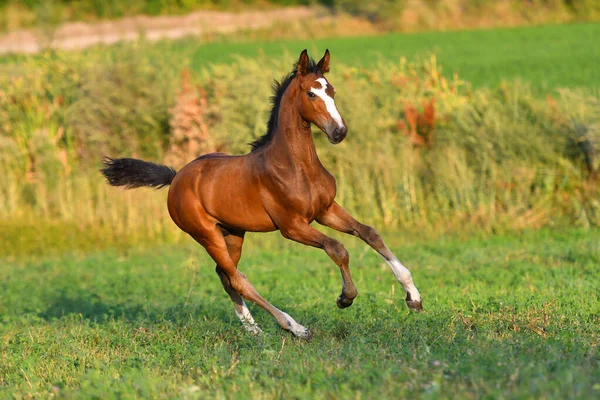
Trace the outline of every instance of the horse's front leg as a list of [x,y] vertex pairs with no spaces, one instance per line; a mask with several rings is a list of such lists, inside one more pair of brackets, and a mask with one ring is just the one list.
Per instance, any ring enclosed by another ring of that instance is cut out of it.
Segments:
[[307,245],[323,249],[340,269],[343,283],[341,295],[337,298],[337,307],[342,308],[349,307],[358,293],[350,275],[349,264],[349,254],[341,242],[329,237],[313,228],[305,221],[297,219],[278,224],[283,237]]
[[334,202],[330,207],[316,219],[319,223],[341,232],[352,234],[359,237],[380,254],[391,268],[397,279],[406,291],[406,302],[409,308],[414,311],[422,311],[422,305],[421,297],[413,282],[412,276],[410,272],[396,257],[387,247],[380,236],[375,229],[359,222],[355,219],[338,204]]

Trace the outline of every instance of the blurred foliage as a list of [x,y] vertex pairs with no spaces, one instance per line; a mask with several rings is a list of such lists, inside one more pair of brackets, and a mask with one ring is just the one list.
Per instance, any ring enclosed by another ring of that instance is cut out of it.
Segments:
[[407,0],[375,0],[371,1],[349,0],[333,0],[329,3],[338,11],[348,13],[352,15],[361,16],[373,21],[379,21],[391,18],[400,14],[406,6]]
[[[600,224],[600,206],[597,181],[599,148],[600,94],[582,90],[560,90],[547,99],[534,95],[528,84],[513,80],[494,88],[472,89],[457,76],[446,79],[434,56],[419,60],[383,61],[369,69],[336,65],[328,77],[338,90],[337,103],[351,130],[346,141],[333,148],[319,132],[314,133],[320,158],[338,180],[338,201],[363,221],[382,227],[431,232],[437,231],[518,229],[562,223],[587,226]],[[270,80],[289,71],[293,57],[240,59],[230,65],[214,65],[195,75],[186,70],[183,81],[175,72],[187,59],[161,58],[153,46],[142,43],[122,45],[112,53],[52,53],[4,68],[0,80],[0,169],[5,182],[0,189],[0,218],[29,222],[42,219],[110,232],[106,239],[112,242],[125,233],[129,238],[178,240],[182,235],[171,222],[164,203],[166,192],[150,194],[145,190],[124,192],[107,186],[96,170],[101,156],[132,156],[157,161],[166,160],[179,167],[192,159],[190,140],[205,140],[211,148],[240,155],[248,151],[247,143],[263,133],[269,109]]]
[[30,27],[52,25],[70,21],[93,21],[103,19],[113,19],[136,15],[164,15],[181,14],[200,9],[213,9],[235,11],[245,9],[270,8],[279,6],[302,5],[318,5],[326,7],[335,12],[341,12],[367,19],[378,24],[379,28],[384,30],[431,29],[443,29],[467,26],[496,26],[503,21],[508,25],[530,23],[553,22],[575,20],[598,20],[600,16],[600,3],[594,0],[393,0],[372,0],[368,1],[356,0],[133,0],[124,2],[119,0],[0,0],[0,30],[11,30]]

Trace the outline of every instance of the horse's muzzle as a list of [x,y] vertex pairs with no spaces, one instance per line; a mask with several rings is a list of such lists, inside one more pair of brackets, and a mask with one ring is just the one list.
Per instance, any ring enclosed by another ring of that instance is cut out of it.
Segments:
[[341,142],[346,137],[347,133],[348,130],[346,126],[342,126],[344,127],[337,127],[333,132],[331,135],[328,135],[329,141],[333,144],[337,144]]

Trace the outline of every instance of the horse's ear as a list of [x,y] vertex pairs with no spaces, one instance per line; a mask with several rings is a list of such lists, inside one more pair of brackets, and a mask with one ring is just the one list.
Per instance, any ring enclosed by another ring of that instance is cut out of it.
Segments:
[[305,48],[300,55],[297,65],[297,73],[303,76],[308,74],[309,72],[309,64],[310,62],[307,50]]
[[317,66],[319,70],[320,70],[322,74],[329,72],[330,53],[328,49],[326,49],[325,53],[321,60],[318,62]]

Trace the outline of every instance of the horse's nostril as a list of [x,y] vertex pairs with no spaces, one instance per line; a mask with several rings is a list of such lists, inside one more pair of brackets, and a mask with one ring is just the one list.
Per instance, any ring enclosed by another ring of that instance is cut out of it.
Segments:
[[332,143],[338,143],[342,141],[346,136],[347,132],[347,128],[345,126],[343,127],[337,126],[330,131],[326,131],[329,138]]

